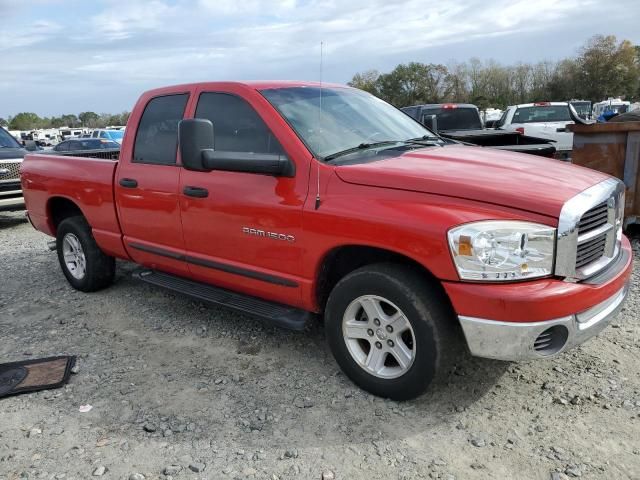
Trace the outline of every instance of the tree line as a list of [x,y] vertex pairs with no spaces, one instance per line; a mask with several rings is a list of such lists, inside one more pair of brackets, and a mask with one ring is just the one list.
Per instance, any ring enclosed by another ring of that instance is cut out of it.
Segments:
[[640,46],[635,46],[628,40],[619,41],[615,36],[596,35],[587,41],[578,51],[575,57],[567,58],[556,62],[522,63],[506,66],[492,60],[483,61],[477,58],[461,63],[452,62],[448,65],[416,62],[401,64],[387,74],[372,70],[355,74],[348,85],[365,90],[398,107],[428,103],[472,103],[483,109],[489,107],[503,108],[510,105],[540,101],[564,101],[572,99],[583,99],[595,102],[614,97],[638,101],[640,97]]
[[6,119],[0,117],[0,126],[13,130],[29,130],[68,127],[72,127],[103,128],[107,126],[125,126],[131,112],[123,112],[119,114],[108,114],[106,113],[98,114],[94,112],[82,112],[77,115],[73,114],[67,114],[56,117],[39,117],[36,113],[28,112],[22,112]]

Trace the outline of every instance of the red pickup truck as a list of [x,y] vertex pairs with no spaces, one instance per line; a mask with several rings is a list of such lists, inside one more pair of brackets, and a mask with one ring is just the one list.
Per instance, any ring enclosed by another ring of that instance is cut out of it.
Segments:
[[20,171],[28,215],[35,228],[54,237],[63,274],[76,290],[94,291],[108,286],[114,279],[115,257],[138,263],[140,280],[255,315],[281,326],[300,329],[316,314],[324,316],[326,336],[338,364],[355,383],[377,395],[403,400],[421,394],[465,342],[472,355],[509,361],[552,357],[587,340],[604,328],[623,305],[632,268],[630,243],[622,233],[623,183],[599,172],[533,156],[443,143],[426,128],[399,110],[364,92],[344,86],[295,82],[221,83],[172,86],[144,93],[132,112],[118,161],[28,154]]

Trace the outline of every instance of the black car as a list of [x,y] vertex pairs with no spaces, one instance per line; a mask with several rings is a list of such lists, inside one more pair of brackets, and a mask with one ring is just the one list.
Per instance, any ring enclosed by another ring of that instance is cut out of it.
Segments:
[[116,149],[120,149],[120,144],[116,142],[108,140],[84,138],[79,138],[77,139],[73,139],[62,141],[53,148],[52,151],[57,152],[88,151],[86,150]]

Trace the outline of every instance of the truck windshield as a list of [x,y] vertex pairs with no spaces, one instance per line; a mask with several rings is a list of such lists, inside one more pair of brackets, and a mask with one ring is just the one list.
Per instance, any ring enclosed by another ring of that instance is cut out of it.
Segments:
[[362,145],[381,142],[402,141],[425,137],[435,137],[430,131],[408,116],[387,103],[368,93],[356,89],[334,88],[302,87],[287,87],[285,88],[267,89],[260,92],[276,108],[314,155],[319,159]]
[[22,148],[18,142],[8,132],[1,128],[0,129],[0,148]]
[[572,121],[568,105],[551,105],[547,106],[542,106],[522,107],[517,109],[513,118],[512,123],[534,123],[555,122]]
[[577,113],[577,114],[583,118],[585,118],[590,115],[591,111],[591,102],[571,102],[570,104],[573,106]]
[[483,128],[479,114],[475,108],[459,107],[450,108],[438,107],[423,108],[422,113],[423,117],[432,115],[436,115],[437,125],[438,131],[453,130],[475,130]]

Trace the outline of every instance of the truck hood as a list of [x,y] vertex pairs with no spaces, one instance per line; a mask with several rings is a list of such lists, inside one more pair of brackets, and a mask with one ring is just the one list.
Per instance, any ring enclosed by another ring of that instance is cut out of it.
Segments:
[[605,174],[564,162],[531,155],[512,153],[489,148],[452,145],[443,147],[434,147],[410,151],[395,157],[360,164],[337,166],[336,173],[341,180],[354,184],[413,191],[461,198],[505,206],[558,218],[563,204],[569,199],[587,188],[608,178]]

